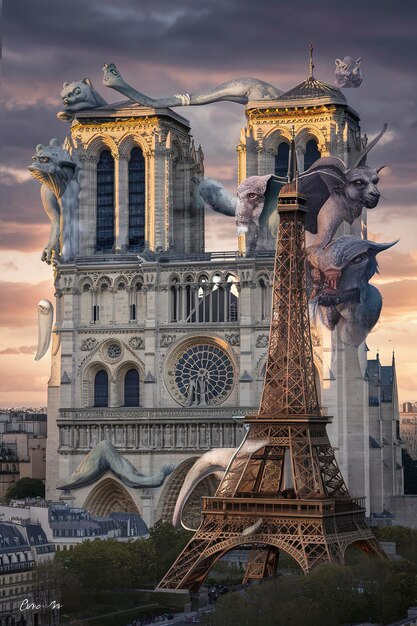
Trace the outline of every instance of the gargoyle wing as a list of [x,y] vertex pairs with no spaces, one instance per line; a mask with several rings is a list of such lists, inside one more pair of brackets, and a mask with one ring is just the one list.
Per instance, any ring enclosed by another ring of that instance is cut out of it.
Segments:
[[324,157],[317,160],[307,171],[300,175],[299,180],[299,190],[302,194],[307,196],[307,203],[308,211],[305,223],[305,228],[313,234],[317,234],[317,216],[324,203],[327,201],[332,192],[344,185],[346,178],[347,169],[343,161],[336,157]]
[[200,183],[198,190],[204,201],[215,211],[228,216],[236,216],[237,197],[228,192],[220,182],[213,179],[206,179]]

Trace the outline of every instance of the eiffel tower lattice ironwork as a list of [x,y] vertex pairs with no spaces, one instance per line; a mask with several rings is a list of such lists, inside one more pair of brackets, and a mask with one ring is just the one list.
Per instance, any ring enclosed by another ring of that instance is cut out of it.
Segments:
[[349,493],[335,458],[326,430],[330,418],[321,414],[316,388],[306,289],[304,227],[306,198],[299,194],[296,180],[282,187],[278,201],[280,222],[276,248],[271,325],[266,372],[262,397],[258,413],[246,417],[247,436],[235,454],[214,496],[202,498],[202,521],[198,530],[160,583],[159,588],[197,590],[216,561],[233,548],[244,547],[250,549],[244,580],[263,578],[274,573],[281,549],[293,557],[305,573],[324,561],[344,562],[346,548],[353,543],[366,552],[384,558],[384,553],[365,522],[364,499],[353,499]]

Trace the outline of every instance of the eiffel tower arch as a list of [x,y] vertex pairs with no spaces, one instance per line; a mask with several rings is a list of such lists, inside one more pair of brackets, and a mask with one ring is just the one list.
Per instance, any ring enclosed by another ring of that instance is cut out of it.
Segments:
[[384,553],[365,522],[364,499],[352,499],[339,468],[326,431],[330,418],[321,414],[316,388],[306,289],[304,229],[306,198],[299,193],[296,179],[281,190],[278,200],[280,223],[276,247],[270,338],[264,385],[259,411],[244,418],[248,428],[247,436],[235,454],[214,496],[202,499],[202,522],[196,533],[160,583],[159,588],[171,589],[186,588],[197,590],[217,560],[230,550],[239,547],[248,547],[250,552],[244,579],[263,578],[275,572],[280,550],[289,553],[306,573],[322,562],[331,561],[343,564],[347,546],[354,544],[367,553],[384,558]]

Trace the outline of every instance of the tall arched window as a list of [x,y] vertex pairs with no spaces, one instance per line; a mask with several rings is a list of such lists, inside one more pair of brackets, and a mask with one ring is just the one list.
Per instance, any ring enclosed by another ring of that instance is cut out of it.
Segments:
[[279,144],[276,156],[275,157],[275,176],[286,177],[288,173],[289,155],[289,143],[283,142]]
[[135,406],[139,406],[139,375],[136,369],[132,368],[126,372],[124,383],[124,406],[130,407]]
[[129,248],[139,248],[144,246],[145,240],[145,160],[142,151],[139,147],[134,147],[131,152],[128,171],[129,183]]
[[181,310],[182,292],[182,288],[179,282],[178,278],[174,277],[171,281],[171,285],[170,289],[171,293],[171,322],[176,322],[182,319]]
[[95,376],[94,383],[94,407],[108,407],[108,373],[104,370],[99,370]]
[[269,318],[270,312],[270,307],[268,283],[266,277],[262,277],[259,279],[260,293],[260,318],[262,321]]
[[114,160],[109,150],[102,150],[97,166],[97,215],[96,238],[96,248],[105,251],[112,250],[114,243]]
[[320,158],[321,154],[318,148],[318,142],[314,139],[310,139],[307,143],[304,158],[304,171],[308,170],[314,162]]

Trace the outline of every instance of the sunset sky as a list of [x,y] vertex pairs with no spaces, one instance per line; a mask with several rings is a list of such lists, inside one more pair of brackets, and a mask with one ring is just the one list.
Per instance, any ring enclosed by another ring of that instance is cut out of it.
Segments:
[[[53,136],[62,140],[70,126],[56,119],[62,83],[88,77],[108,102],[120,100],[120,95],[102,85],[102,63],[114,61],[128,83],[150,96],[157,97],[196,91],[236,76],[256,76],[286,91],[308,76],[308,45],[314,44],[315,77],[331,84],[334,80],[334,59],[348,55],[362,58],[364,81],[360,88],[344,91],[350,105],[360,113],[362,129],[371,139],[387,121],[390,128],[369,157],[370,166],[385,165],[379,187],[383,197],[375,210],[367,212],[370,238],[380,241],[400,240],[396,247],[378,255],[381,274],[373,280],[385,298],[380,322],[367,339],[372,359],[378,347],[384,365],[391,363],[391,350],[395,349],[401,401],[417,401],[417,92],[415,38],[417,3],[400,0],[352,0],[348,2],[297,0],[291,3],[274,0],[153,0],[5,0],[3,33],[2,178],[0,246],[1,297],[0,322],[0,406],[45,406],[50,355],[37,364],[32,361],[37,341],[37,303],[42,297],[53,300],[52,269],[40,261],[41,251],[49,236],[49,221],[40,203],[39,184],[26,171],[37,143],[48,143]],[[196,144],[202,144],[205,155],[206,176],[220,179],[232,192],[236,190],[237,156],[235,149],[244,120],[244,108],[231,102],[179,110],[191,122]],[[206,217],[207,249],[236,249],[234,221],[209,212]]]

